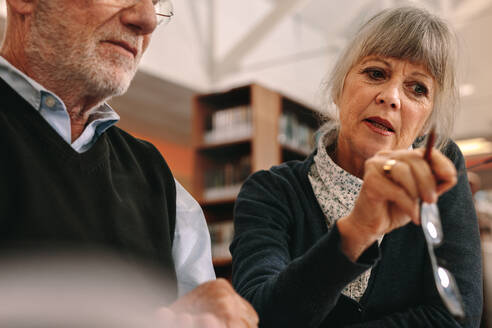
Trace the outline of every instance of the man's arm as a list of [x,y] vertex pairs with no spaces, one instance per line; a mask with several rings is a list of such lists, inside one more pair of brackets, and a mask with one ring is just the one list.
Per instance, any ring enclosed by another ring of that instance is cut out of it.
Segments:
[[176,179],[176,222],[172,252],[178,283],[178,295],[182,296],[204,282],[215,279],[215,273],[212,265],[210,236],[203,213],[199,205],[196,201],[182,186]]
[[223,279],[216,280],[211,257],[211,245],[209,233],[203,213],[199,205],[187,191],[175,179],[176,187],[176,225],[172,252],[177,276],[179,299],[169,308],[161,308],[157,314],[161,322],[185,328],[201,328],[244,327],[253,328],[258,326],[258,316],[250,304],[239,296],[228,282]]

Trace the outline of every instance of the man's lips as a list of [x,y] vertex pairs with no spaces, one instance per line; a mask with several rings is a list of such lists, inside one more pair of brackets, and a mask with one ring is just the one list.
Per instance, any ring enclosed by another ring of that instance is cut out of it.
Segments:
[[394,128],[390,122],[380,117],[371,117],[364,119],[364,122],[368,123],[370,126],[378,130],[380,130],[386,134],[388,133],[391,134],[395,132]]
[[104,42],[109,43],[114,45],[119,46],[123,48],[129,52],[133,54],[134,57],[136,57],[138,53],[138,50],[134,47],[132,46],[128,43],[124,41],[116,40],[106,40],[102,42]]

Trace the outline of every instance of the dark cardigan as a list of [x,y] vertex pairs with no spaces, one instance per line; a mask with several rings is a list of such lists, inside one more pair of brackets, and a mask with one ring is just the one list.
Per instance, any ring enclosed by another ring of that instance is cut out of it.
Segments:
[[[233,285],[241,295],[251,302],[260,315],[260,327],[336,327],[353,325],[359,327],[479,327],[482,306],[482,273],[480,244],[478,226],[466,173],[460,173],[457,185],[439,198],[438,206],[441,212],[445,241],[436,251],[437,256],[445,262],[445,266],[454,274],[463,297],[467,318],[462,324],[455,321],[445,308],[437,292],[433,278],[424,238],[420,227],[410,224],[385,235],[380,247],[375,243],[354,263],[346,258],[340,248],[340,236],[337,228],[327,231],[325,218],[317,202],[308,178],[308,171],[313,162],[313,154],[304,161],[291,161],[251,175],[243,186],[236,202],[234,213],[235,225],[235,234],[231,249],[233,257]],[[373,267],[367,288],[359,303],[341,294],[344,287],[371,266]],[[455,164],[458,172],[464,172],[464,159],[456,145],[452,142],[444,152]]]

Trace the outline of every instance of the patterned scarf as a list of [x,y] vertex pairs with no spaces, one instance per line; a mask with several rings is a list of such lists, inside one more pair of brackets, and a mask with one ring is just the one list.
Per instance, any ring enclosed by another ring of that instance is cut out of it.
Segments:
[[[344,170],[333,162],[326,149],[334,150],[336,146],[336,141],[337,133],[335,131],[324,134],[319,141],[318,146],[317,153],[314,158],[314,162],[310,168],[308,175],[309,179],[318,202],[325,216],[329,231],[335,222],[340,218],[346,216],[351,212],[362,186],[363,181],[357,177],[352,175]],[[372,269],[368,269],[343,289],[343,294],[359,302],[366,289]]]

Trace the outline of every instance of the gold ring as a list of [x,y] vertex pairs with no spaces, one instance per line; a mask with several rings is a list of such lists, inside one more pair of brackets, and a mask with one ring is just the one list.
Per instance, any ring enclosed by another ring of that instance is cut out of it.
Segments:
[[386,175],[390,175],[391,173],[391,171],[396,163],[397,163],[396,160],[392,159],[388,159],[383,165],[383,171]]

